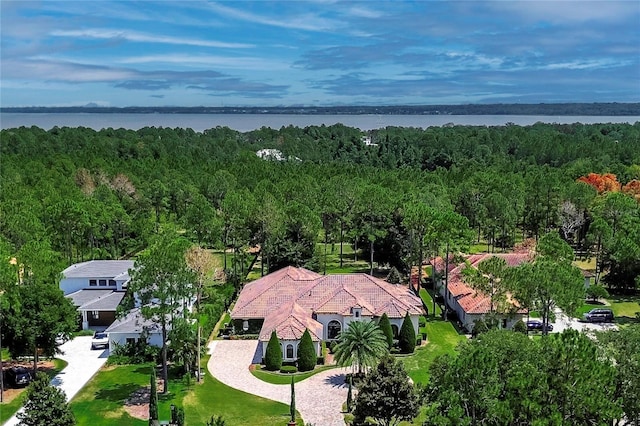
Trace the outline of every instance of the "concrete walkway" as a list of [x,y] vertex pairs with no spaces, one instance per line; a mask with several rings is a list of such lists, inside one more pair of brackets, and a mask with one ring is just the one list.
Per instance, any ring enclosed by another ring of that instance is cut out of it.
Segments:
[[[207,366],[210,373],[223,383],[231,387],[262,397],[286,404],[290,404],[290,385],[275,385],[264,382],[254,377],[249,370],[249,366],[252,362],[258,344],[257,340],[218,340],[210,343],[208,352],[212,354]],[[306,424],[318,426],[345,426],[341,407],[346,400],[347,394],[347,387],[344,382],[347,369],[337,368],[318,373],[296,384],[296,407]]]
[[[92,336],[79,336],[59,347],[64,353],[58,357],[64,360],[68,363],[67,367],[52,379],[51,383],[65,392],[68,401],[71,400],[105,363],[108,357],[108,349],[100,350],[91,350],[91,344]],[[15,415],[3,424],[6,426],[14,426],[20,422]]]

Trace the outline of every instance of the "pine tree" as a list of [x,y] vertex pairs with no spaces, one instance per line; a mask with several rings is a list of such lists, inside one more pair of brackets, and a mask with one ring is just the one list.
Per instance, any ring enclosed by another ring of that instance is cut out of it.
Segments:
[[24,407],[24,411],[17,415],[21,426],[72,426],[76,424],[75,419],[66,401],[65,393],[61,390],[49,384],[49,379],[46,374],[39,372],[36,376],[35,380],[31,383],[26,391],[26,397]]
[[306,329],[301,339],[298,349],[298,371],[309,371],[314,369],[317,362],[317,356],[315,348],[308,329]]
[[416,333],[414,328],[410,317],[408,313],[407,313],[404,318],[402,326],[399,335],[399,345],[401,353],[413,353],[415,349],[416,343]]
[[386,338],[389,350],[393,345],[393,333],[389,318],[385,312],[383,314],[379,321],[378,325],[382,331]]
[[296,420],[296,415],[295,394],[295,385],[294,376],[291,376],[291,392],[290,413],[290,424],[295,424]]
[[282,354],[281,347],[279,342],[275,331],[273,331],[267,346],[266,352],[264,360],[265,366],[266,369],[272,371],[279,370],[282,365]]
[[149,425],[151,425],[158,420],[158,406],[157,385],[155,365],[151,367],[150,384],[150,389],[149,412]]

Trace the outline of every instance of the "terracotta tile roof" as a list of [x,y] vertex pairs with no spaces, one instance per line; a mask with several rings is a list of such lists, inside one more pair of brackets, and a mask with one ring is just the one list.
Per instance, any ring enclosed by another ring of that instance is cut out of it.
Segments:
[[310,313],[299,305],[294,301],[281,305],[278,310],[274,311],[266,317],[259,335],[259,340],[266,341],[270,340],[271,333],[275,330],[279,339],[284,340],[300,340],[306,328],[309,330],[312,341],[320,341],[323,331],[323,325],[312,318]]
[[[490,312],[490,296],[475,290],[465,283],[463,279],[462,272],[467,264],[463,263],[455,266],[449,273],[449,280],[448,289],[452,296],[454,296],[461,307],[467,314],[484,314]],[[499,254],[478,254],[467,256],[467,260],[471,266],[475,268],[481,262],[494,256],[504,259],[508,267],[514,267],[531,260],[529,254],[525,253],[503,253]],[[513,304],[518,304],[514,300]]]
[[289,336],[301,335],[304,330],[303,324],[308,327],[319,327],[317,337],[322,338],[322,325],[311,319],[312,313],[334,313],[344,315],[351,315],[351,307],[361,306],[363,316],[381,316],[385,311],[390,318],[403,318],[407,313],[418,314],[423,313],[421,300],[410,291],[406,286],[390,284],[384,281],[365,274],[351,274],[322,276],[304,269],[289,267],[268,275],[245,286],[230,316],[235,319],[246,319],[265,318],[263,329],[267,340],[272,330],[277,329]]

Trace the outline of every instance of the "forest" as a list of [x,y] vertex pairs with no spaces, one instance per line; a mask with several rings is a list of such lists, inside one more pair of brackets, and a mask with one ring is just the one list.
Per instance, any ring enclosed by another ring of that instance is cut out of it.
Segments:
[[[530,126],[446,126],[423,129],[389,127],[367,132],[341,125],[269,128],[243,133],[222,126],[199,132],[184,128],[102,129],[55,127],[48,131],[36,127],[1,130],[0,240],[15,258],[52,282],[68,264],[91,259],[134,258],[163,229],[175,230],[199,245],[242,253],[259,246],[268,271],[292,264],[323,271],[323,251],[342,241],[351,243],[372,266],[393,266],[404,273],[420,259],[449,251],[453,224],[468,230],[459,251],[474,243],[491,252],[506,251],[519,242],[556,229],[579,255],[597,258],[597,274],[607,271],[602,280],[614,291],[633,291],[640,283],[640,124],[537,124]],[[240,273],[225,264],[232,278]]]

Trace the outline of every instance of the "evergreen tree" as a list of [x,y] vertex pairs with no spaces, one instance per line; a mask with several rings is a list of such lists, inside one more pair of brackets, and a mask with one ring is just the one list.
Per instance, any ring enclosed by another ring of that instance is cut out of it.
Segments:
[[382,331],[386,338],[389,350],[393,345],[393,333],[391,325],[388,316],[384,312],[379,321],[378,326]]
[[346,403],[347,408],[347,412],[351,412],[353,404],[352,388],[353,384],[352,385],[353,381],[352,375],[348,375],[348,391]]
[[272,333],[269,341],[267,347],[264,360],[265,368],[271,371],[275,371],[280,369],[282,365],[282,352],[281,347],[276,334],[275,329]]
[[290,422],[291,424],[295,424],[296,419],[296,415],[295,394],[295,385],[294,376],[291,376],[291,392],[290,413]]
[[363,381],[356,396],[354,414],[354,424],[364,424],[364,420],[368,417],[374,419],[378,425],[396,425],[402,420],[410,421],[417,415],[420,404],[416,393],[401,362],[390,356],[385,356],[378,365]]
[[151,367],[150,383],[149,416],[149,425],[153,425],[153,423],[159,419],[158,412],[158,407],[157,384],[155,366]]
[[206,426],[226,426],[226,423],[222,416],[216,416],[212,415],[210,419],[210,420],[207,421]]
[[298,349],[298,369],[300,372],[313,370],[317,362],[317,356],[315,348],[308,329],[306,329],[301,339]]
[[416,333],[414,328],[410,317],[408,313],[405,316],[399,335],[399,345],[401,353],[413,353],[415,349],[416,341]]
[[26,397],[24,407],[24,411],[16,415],[20,421],[19,426],[72,426],[76,424],[75,419],[66,401],[65,393],[61,390],[49,384],[49,379],[46,374],[39,372],[36,376],[35,380],[30,384],[26,392]]

